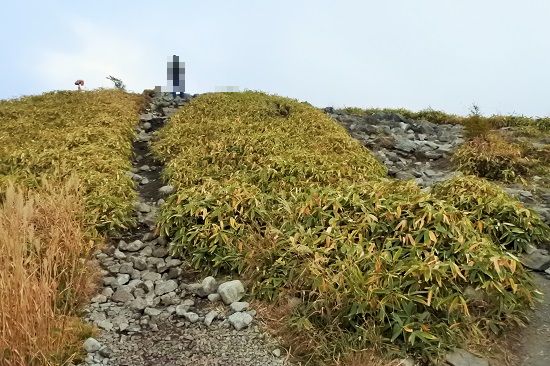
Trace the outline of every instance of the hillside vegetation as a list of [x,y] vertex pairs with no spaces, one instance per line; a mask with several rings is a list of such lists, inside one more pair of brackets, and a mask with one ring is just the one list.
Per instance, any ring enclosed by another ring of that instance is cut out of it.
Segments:
[[138,116],[139,98],[119,91],[101,90],[90,92],[52,92],[41,95],[0,102],[0,210],[0,365],[59,365],[71,361],[81,352],[82,338],[90,335],[90,329],[81,322],[78,316],[79,308],[88,301],[97,270],[89,260],[92,254],[103,242],[98,232],[113,230],[131,224],[130,216],[134,194],[132,181],[125,174],[130,168],[131,143]]
[[[550,178],[550,167],[549,160],[550,148],[548,144],[550,140],[550,118],[533,118],[524,116],[506,115],[498,115],[484,116],[479,113],[479,109],[475,105],[469,116],[461,116],[431,109],[422,110],[416,112],[405,109],[375,108],[364,109],[356,108],[346,108],[340,111],[357,116],[389,116],[396,113],[405,118],[418,121],[426,121],[439,124],[443,123],[458,124],[465,126],[465,135],[468,141],[457,149],[453,155],[452,160],[456,168],[466,174],[508,183],[521,181],[535,175],[544,177],[547,182]],[[505,134],[501,133],[503,128],[510,130]],[[534,144],[530,142],[540,140],[542,144]]]
[[100,230],[114,230],[125,227],[131,224],[130,216],[135,196],[132,179],[125,173],[130,170],[131,145],[139,107],[140,97],[117,90],[101,90],[90,92],[52,92],[37,96],[33,96],[0,102],[0,118],[2,125],[0,132],[0,192],[6,187],[10,180],[27,187],[39,187],[41,177],[47,177],[51,180],[62,181],[74,173],[79,176],[85,191],[87,222]]
[[[532,305],[534,293],[530,278],[510,249],[521,249],[529,239],[523,234],[538,224],[534,214],[508,212],[503,216],[487,220],[491,206],[467,207],[476,191],[452,191],[443,186],[437,195],[426,193],[413,183],[386,179],[386,171],[371,154],[322,112],[295,100],[253,92],[206,94],[193,100],[175,115],[160,133],[153,147],[157,156],[166,163],[165,177],[176,189],[161,210],[160,229],[173,240],[172,252],[191,259],[195,267],[206,271],[239,272],[249,279],[256,297],[284,302],[289,298],[299,298],[299,304],[289,316],[290,327],[307,339],[293,347],[310,359],[325,360],[337,358],[342,353],[372,345],[391,351],[412,353],[426,360],[434,360],[443,350],[459,343],[470,333],[498,332],[509,324],[523,321],[523,311]],[[486,189],[488,203],[494,194],[500,199],[494,205],[507,207],[517,202],[500,191]],[[504,241],[487,227],[498,227],[511,218],[513,228]],[[481,213],[473,219],[469,210],[477,210]]]

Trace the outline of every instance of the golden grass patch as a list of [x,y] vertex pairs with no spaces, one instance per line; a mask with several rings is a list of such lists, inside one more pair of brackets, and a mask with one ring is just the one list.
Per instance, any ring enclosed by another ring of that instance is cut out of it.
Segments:
[[62,180],[72,174],[77,174],[84,187],[86,206],[86,222],[100,230],[116,230],[132,224],[130,217],[135,196],[132,179],[125,174],[131,167],[132,140],[135,133],[134,129],[137,123],[139,103],[142,97],[116,90],[98,90],[86,92],[53,92],[11,100],[0,101],[0,118],[2,125],[0,132],[0,193],[6,186],[8,181],[14,181],[29,187],[37,187],[42,177],[49,177],[56,180]]

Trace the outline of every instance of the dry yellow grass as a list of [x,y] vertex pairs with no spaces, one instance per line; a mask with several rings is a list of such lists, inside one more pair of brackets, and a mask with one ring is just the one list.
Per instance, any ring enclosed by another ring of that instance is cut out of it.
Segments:
[[91,293],[91,278],[95,268],[87,261],[95,244],[85,236],[82,218],[84,208],[83,197],[74,178],[63,184],[46,184],[37,191],[31,193],[22,191],[10,184],[0,201],[0,366],[58,365],[73,359],[80,348],[82,333],[88,331],[78,320],[76,311]]

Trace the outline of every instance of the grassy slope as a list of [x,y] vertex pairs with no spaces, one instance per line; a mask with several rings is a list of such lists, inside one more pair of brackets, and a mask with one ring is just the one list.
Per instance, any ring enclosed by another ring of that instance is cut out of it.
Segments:
[[[446,201],[426,193],[410,182],[398,182],[383,178],[385,171],[366,150],[348,136],[343,129],[319,111],[297,101],[253,92],[204,95],[194,100],[173,117],[153,147],[157,155],[166,162],[166,178],[177,188],[162,209],[161,228],[174,239],[173,251],[190,258],[197,268],[241,272],[250,279],[256,297],[281,300],[287,295],[302,298],[301,304],[294,310],[291,327],[311,336],[305,343],[304,356],[327,360],[340,353],[374,344],[390,350],[404,350],[431,359],[444,349],[455,344],[472,331],[498,330],[523,316],[521,311],[532,303],[532,284],[517,259],[482,233],[466,213]],[[475,289],[481,297],[472,298],[470,289]]]
[[[42,365],[59,364],[72,359],[81,351],[82,337],[90,332],[77,318],[79,307],[88,300],[95,270],[88,260],[101,241],[96,231],[117,229],[129,224],[134,194],[133,184],[126,174],[130,167],[131,143],[137,118],[140,97],[113,90],[100,90],[89,92],[56,92],[0,102],[0,119],[2,123],[0,134],[0,269],[0,358],[11,365]],[[13,188],[13,182],[22,189]]]
[[130,169],[131,143],[137,116],[139,97],[115,90],[102,90],[89,92],[52,92],[41,95],[0,102],[0,119],[2,123],[0,134],[0,190],[6,187],[8,181],[14,181],[28,187],[37,187],[42,176],[53,178],[62,180],[75,172],[84,184],[88,219],[89,223],[102,230],[115,229],[128,225],[133,199],[135,195],[132,180],[124,173]]

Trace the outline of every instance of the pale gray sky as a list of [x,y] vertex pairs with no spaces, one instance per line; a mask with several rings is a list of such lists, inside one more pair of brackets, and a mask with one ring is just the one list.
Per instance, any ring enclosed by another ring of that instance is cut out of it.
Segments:
[[113,85],[105,77],[110,74],[122,78],[131,90],[138,91],[165,83],[167,55],[178,54],[187,64],[187,88],[190,93],[210,91],[221,85],[237,85],[243,88],[261,90],[308,101],[317,106],[404,107],[416,110],[428,107],[464,114],[474,101],[486,113],[513,113],[542,116],[550,114],[549,90],[550,80],[550,0],[396,0],[330,1],[326,0],[228,1],[102,1],[23,1],[3,3],[4,20],[0,24],[0,67],[0,99],[58,89],[72,89],[74,80],[83,78],[88,88]]

